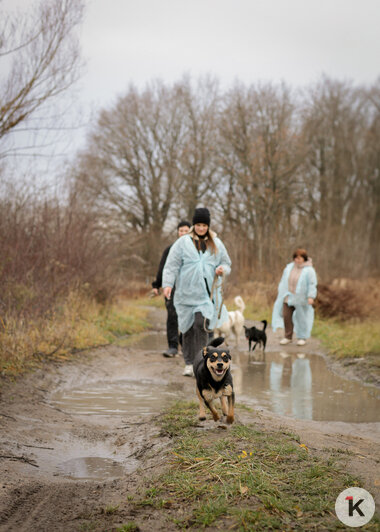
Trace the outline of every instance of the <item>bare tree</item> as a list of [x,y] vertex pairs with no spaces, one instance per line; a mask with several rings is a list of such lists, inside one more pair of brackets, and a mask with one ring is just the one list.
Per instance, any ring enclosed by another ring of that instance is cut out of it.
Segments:
[[329,275],[329,271],[337,271],[340,265],[342,275],[352,275],[360,267],[352,250],[361,247],[363,252],[368,253],[368,234],[372,215],[368,211],[368,179],[372,172],[368,164],[366,140],[370,123],[369,116],[368,99],[364,97],[364,91],[347,83],[324,78],[321,82],[312,87],[306,113],[304,134],[309,146],[308,156],[304,169],[305,186],[309,192],[309,206],[305,210],[305,218],[299,222],[305,227],[305,233],[318,245],[320,270]]
[[288,87],[268,84],[249,87],[236,86],[227,96],[220,126],[222,141],[220,162],[227,180],[222,187],[220,203],[225,205],[224,214],[224,226],[235,235],[240,234],[248,235],[248,244],[242,252],[245,257],[240,257],[248,270],[255,265],[260,268],[272,267],[282,250],[284,243],[293,238],[292,217],[297,210],[301,195],[299,168],[304,156],[304,148],[295,117],[295,105]]
[[217,81],[208,77],[199,80],[195,88],[193,88],[190,79],[185,77],[179,84],[180,92],[180,100],[182,120],[184,129],[178,163],[178,174],[176,196],[176,218],[186,216],[190,221],[195,208],[200,205],[207,205],[213,197],[219,179],[218,164],[218,145],[219,141],[218,118],[220,103],[219,87]]
[[369,231],[369,257],[370,273],[378,275],[380,272],[380,248],[379,244],[380,226],[380,77],[369,91],[369,97],[371,108],[371,117],[370,126],[368,130],[365,146],[366,146],[366,153],[370,167],[368,174],[369,194],[366,196],[368,201],[367,206],[369,216],[371,223]]
[[80,72],[80,58],[78,41],[75,34],[76,28],[83,18],[83,0],[47,0],[40,3],[38,7],[24,13],[2,14],[0,18],[0,62],[2,71],[7,73],[0,83],[0,158],[13,153],[15,149],[8,141],[11,135],[40,130],[48,126],[55,127],[49,120],[51,116],[42,113],[51,104],[78,79]]
[[79,164],[78,181],[87,195],[97,198],[97,203],[104,213],[112,213],[126,229],[146,234],[146,246],[145,255],[154,256],[159,253],[163,228],[172,207],[178,176],[178,158],[184,130],[179,99],[181,90],[178,86],[167,87],[158,81],[149,86],[141,93],[131,86],[126,95],[118,100],[111,109],[102,111],[98,121],[89,137],[87,147],[80,157]]

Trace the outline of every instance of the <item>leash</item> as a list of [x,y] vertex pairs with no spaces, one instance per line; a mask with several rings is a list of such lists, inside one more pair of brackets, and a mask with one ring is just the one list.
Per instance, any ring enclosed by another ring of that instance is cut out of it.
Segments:
[[[213,296],[215,291],[215,307],[218,308],[218,293],[216,289],[218,284],[219,277],[221,277],[220,289],[221,295],[221,300],[218,312],[217,319],[219,320],[221,315],[224,299],[224,288],[225,276],[224,271],[221,276],[215,275],[213,281],[211,291],[209,294],[211,301],[213,301]],[[213,330],[209,330],[206,325],[206,318],[204,318],[204,330],[209,333],[214,331]],[[206,289],[207,287],[207,282],[206,284]]]

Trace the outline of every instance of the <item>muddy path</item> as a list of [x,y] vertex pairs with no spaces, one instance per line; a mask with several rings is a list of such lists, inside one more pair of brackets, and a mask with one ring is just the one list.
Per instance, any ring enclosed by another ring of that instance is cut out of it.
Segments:
[[[144,483],[144,479],[152,477],[166,466],[171,440],[161,433],[155,421],[166,405],[175,398],[195,400],[194,379],[182,377],[183,358],[165,359],[161,353],[165,314],[162,310],[154,310],[151,317],[157,328],[157,349],[147,348],[142,340],[137,344],[100,348],[78,355],[75,359],[61,364],[51,363],[13,383],[4,383],[1,389],[0,412],[0,531],[37,532],[47,531],[116,530],[125,523],[136,521],[142,531],[175,530],[174,525],[143,508],[139,509],[127,502]],[[237,421],[241,423],[257,422],[260,426],[296,433],[312,452],[321,453],[334,449],[346,454],[348,471],[360,477],[380,507],[380,423],[353,423],[304,420],[281,416],[258,406],[249,410],[237,408]],[[83,409],[79,408],[78,393],[97,389],[94,409],[90,398]],[[120,404],[115,406],[112,391],[119,390],[121,385],[125,391]],[[347,372],[349,378],[358,378],[348,368],[334,364],[334,368],[342,375]],[[313,340],[304,352],[322,353],[319,344]],[[67,391],[75,389],[77,394],[70,403],[63,400]],[[269,335],[269,351],[275,344],[274,338]],[[100,387],[107,383],[106,390]]]

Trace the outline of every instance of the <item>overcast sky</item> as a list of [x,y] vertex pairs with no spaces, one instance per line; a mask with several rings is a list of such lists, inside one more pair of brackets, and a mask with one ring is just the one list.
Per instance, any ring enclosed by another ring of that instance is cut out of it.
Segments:
[[[321,78],[322,74],[342,80],[350,80],[357,84],[372,84],[380,75],[380,0],[85,0],[86,7],[83,25],[79,31],[85,70],[76,92],[78,108],[72,107],[73,122],[98,110],[113,104],[118,96],[126,92],[130,83],[142,88],[151,80],[159,78],[169,83],[179,80],[185,73],[194,79],[209,73],[220,80],[222,88],[226,88],[238,80],[248,85],[257,81],[286,82],[296,87],[306,85]],[[84,143],[87,119],[79,120],[85,125],[66,137],[66,147],[55,149],[69,155]],[[0,0],[0,8],[25,10],[34,6],[32,0]]]
[[102,105],[115,99],[116,95],[123,93],[131,82],[142,88],[150,79],[159,78],[171,82],[179,79],[185,72],[195,78],[208,72],[218,77],[223,86],[228,86],[236,79],[248,84],[260,80],[285,81],[296,86],[304,85],[317,79],[324,73],[329,76],[369,84],[375,81],[380,74],[380,0],[89,0],[81,35],[84,57],[87,62],[86,74],[82,81],[84,95],[94,103]]

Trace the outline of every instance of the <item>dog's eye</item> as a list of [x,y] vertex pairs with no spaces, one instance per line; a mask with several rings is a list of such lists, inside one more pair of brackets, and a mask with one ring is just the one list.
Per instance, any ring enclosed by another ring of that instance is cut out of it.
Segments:
[[210,358],[210,362],[215,362],[217,358],[215,355],[210,355],[209,360]]
[[223,355],[222,358],[223,361],[227,363],[229,360],[229,359],[228,355]]

